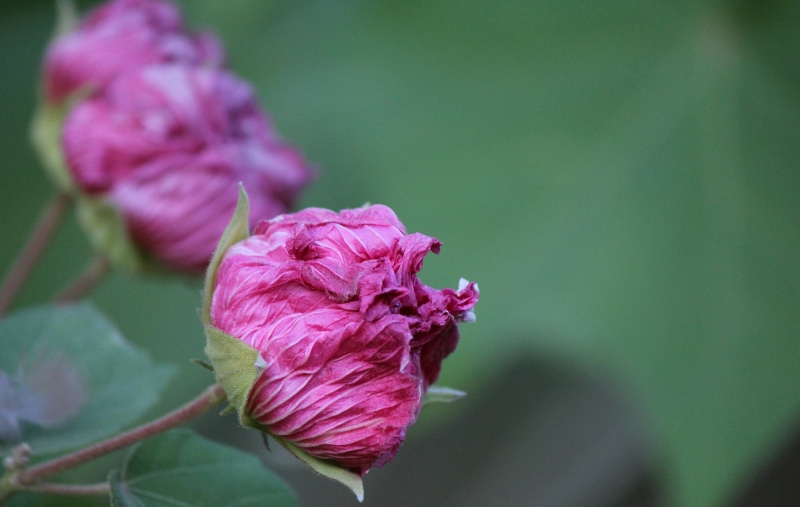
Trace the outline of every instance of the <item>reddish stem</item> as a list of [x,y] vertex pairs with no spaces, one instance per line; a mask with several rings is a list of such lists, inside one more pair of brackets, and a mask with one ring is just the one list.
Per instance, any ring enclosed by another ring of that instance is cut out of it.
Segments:
[[42,483],[24,488],[24,491],[55,495],[82,496],[102,496],[110,494],[110,486],[107,482],[103,483],[84,485],[58,484],[52,483]]
[[151,437],[189,420],[203,413],[226,399],[225,392],[219,384],[215,384],[206,390],[198,397],[172,412],[160,418],[109,439],[71,453],[20,471],[15,480],[18,487],[24,488],[54,474]]
[[69,195],[63,192],[58,192],[51,199],[41,213],[37,222],[25,245],[6,275],[0,288],[0,316],[5,314],[37,263],[61,221],[71,202]]
[[68,286],[58,294],[54,300],[57,304],[62,304],[74,302],[80,299],[84,296],[99,282],[107,275],[110,269],[110,263],[103,255],[97,255],[79,276]]

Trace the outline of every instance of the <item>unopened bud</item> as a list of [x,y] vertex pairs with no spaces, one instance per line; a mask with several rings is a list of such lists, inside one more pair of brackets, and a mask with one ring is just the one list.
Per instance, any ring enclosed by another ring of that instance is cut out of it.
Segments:
[[[383,205],[336,212],[314,208],[260,222],[251,236],[232,245],[222,255],[216,276],[211,276],[210,326],[250,346],[259,356],[255,382],[241,410],[243,418],[312,456],[333,462],[360,476],[392,459],[421,409],[425,392],[437,379],[443,359],[455,350],[459,337],[458,325],[478,301],[477,285],[463,280],[458,290],[438,290],[421,283],[417,276],[426,253],[439,251],[440,243],[434,238],[417,233],[408,235],[393,211]],[[219,376],[225,373],[214,365]]]

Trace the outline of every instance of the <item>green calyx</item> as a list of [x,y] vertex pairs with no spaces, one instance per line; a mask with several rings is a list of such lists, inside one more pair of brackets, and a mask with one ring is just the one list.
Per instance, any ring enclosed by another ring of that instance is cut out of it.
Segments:
[[350,489],[356,496],[359,502],[363,502],[364,496],[363,482],[361,476],[341,466],[330,460],[323,459],[313,456],[291,442],[273,434],[265,427],[246,415],[240,419],[242,425],[260,431],[268,437],[273,439],[298,459],[308,466],[313,472],[340,483]]
[[210,307],[218,271],[224,255],[231,246],[249,237],[249,199],[244,188],[240,183],[238,201],[232,218],[222,235],[207,269],[203,297],[203,305],[201,316],[204,326],[210,326]]
[[293,455],[308,466],[311,470],[320,475],[338,482],[349,488],[356,496],[359,502],[363,502],[364,496],[364,490],[362,478],[358,475],[340,466],[329,460],[320,459],[309,454],[292,443],[274,435],[265,432]]
[[214,373],[217,381],[224,389],[230,404],[236,411],[243,426],[247,426],[245,417],[245,408],[249,394],[260,373],[255,363],[260,359],[258,351],[238,339],[227,334],[212,326],[205,326],[206,342],[205,352],[214,368]]
[[258,351],[238,339],[223,332],[211,324],[210,315],[211,302],[219,268],[225,253],[231,246],[249,237],[249,201],[244,188],[240,185],[238,202],[232,218],[222,235],[207,269],[203,298],[203,306],[201,316],[207,338],[205,352],[211,363],[217,380],[222,386],[232,407],[236,409],[240,422],[244,425],[244,411],[248,396],[260,373],[255,363],[260,359]]

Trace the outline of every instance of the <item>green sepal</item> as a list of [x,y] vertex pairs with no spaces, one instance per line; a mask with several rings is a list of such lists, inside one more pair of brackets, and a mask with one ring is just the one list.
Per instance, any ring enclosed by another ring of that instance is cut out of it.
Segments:
[[323,476],[338,482],[349,488],[356,496],[359,502],[363,502],[364,496],[364,491],[362,479],[359,475],[352,472],[336,464],[329,460],[325,460],[312,456],[295,445],[275,435],[268,434],[292,454],[306,464],[313,471]]
[[42,97],[34,114],[30,128],[30,139],[48,175],[54,182],[58,188],[73,195],[78,192],[77,188],[67,167],[61,147],[61,137],[63,122],[69,112],[76,104],[89,96],[92,91],[88,86],[73,93],[59,104],[46,103]]
[[241,421],[242,425],[248,427],[256,429],[275,440],[288,451],[297,458],[304,463],[313,471],[318,474],[342,484],[350,489],[356,496],[359,502],[363,502],[364,496],[364,491],[362,479],[359,475],[346,469],[330,460],[321,459],[313,456],[292,443],[284,439],[269,432],[267,428],[250,418],[246,416]]
[[80,20],[75,2],[71,0],[56,0],[57,16],[57,20],[54,32],[52,36],[53,39],[69,34],[75,30]]
[[[31,141],[49,175],[61,190],[74,194],[76,187],[66,167],[60,145],[62,125],[65,117],[76,104],[89,96],[92,92],[92,87],[86,86],[72,93],[59,103],[49,103],[45,100],[43,89],[39,94],[39,102],[30,127],[30,135]],[[76,6],[72,0],[57,0],[56,5],[57,10],[56,21],[51,38],[51,42],[74,31],[79,22]]]
[[75,185],[67,170],[60,144],[61,126],[70,106],[66,103],[56,106],[41,103],[36,109],[30,128],[30,134],[31,142],[35,149],[46,172],[58,188],[71,194],[75,194]]
[[439,403],[450,403],[466,396],[465,392],[447,387],[437,386],[429,386],[422,403],[423,408],[430,404]]
[[236,412],[236,408],[232,405],[229,404],[229,405],[224,408],[219,414],[221,416],[226,416],[234,412]]
[[239,195],[235,211],[227,227],[222,235],[207,269],[203,297],[203,308],[201,314],[202,323],[207,327],[210,325],[210,309],[213,292],[218,270],[224,255],[228,248],[235,244],[249,237],[249,202],[247,194],[242,185],[240,183],[239,190]]
[[190,358],[190,362],[198,365],[209,371],[213,372],[214,370],[213,366],[207,362],[201,359],[195,358],[191,359]]
[[259,352],[245,343],[229,335],[210,325],[206,325],[205,332],[207,339],[205,352],[212,364],[217,382],[221,384],[231,405],[236,409],[241,424],[246,425],[244,419],[244,409],[250,392],[260,373],[255,364],[260,358]]
[[227,334],[210,324],[210,306],[218,269],[224,255],[229,247],[249,236],[249,201],[244,188],[240,184],[238,202],[230,222],[222,235],[207,269],[203,298],[203,306],[201,317],[207,339],[205,352],[211,363],[217,380],[223,387],[231,404],[238,413],[240,422],[244,425],[243,418],[244,408],[248,395],[260,373],[255,366],[260,357],[258,351],[238,339]]
[[115,206],[103,198],[95,198],[80,194],[76,200],[78,217],[93,247],[104,255],[116,267],[133,272],[141,271],[147,263],[139,249],[135,246],[130,238],[127,227],[121,215]]

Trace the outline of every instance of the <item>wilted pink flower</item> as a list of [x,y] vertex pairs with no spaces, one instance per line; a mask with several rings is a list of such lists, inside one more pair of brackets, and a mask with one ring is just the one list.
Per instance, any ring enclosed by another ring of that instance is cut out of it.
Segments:
[[224,70],[175,64],[149,66],[118,77],[103,91],[78,104],[66,118],[63,133],[63,146],[68,167],[75,183],[83,193],[105,196],[121,213],[136,244],[172,268],[198,271],[204,269],[236,205],[238,183],[243,182],[251,197],[253,218],[271,217],[286,211],[311,175],[302,156],[281,140],[257,104],[249,86]]
[[180,14],[176,7],[164,0],[115,0],[102,5],[91,12],[83,19],[75,30],[56,39],[48,49],[44,67],[44,89],[46,98],[52,102],[58,102],[84,85],[102,88],[123,72],[129,72],[149,64],[172,62],[219,65],[224,59],[222,48],[213,36],[206,34],[193,35],[184,32]]
[[218,271],[210,311],[211,325],[259,350],[265,368],[250,392],[245,413],[273,434],[289,441],[315,457],[331,460],[363,476],[370,467],[383,465],[395,455],[407,429],[417,417],[425,391],[437,379],[442,360],[455,349],[459,336],[457,323],[474,320],[472,309],[478,299],[478,285],[463,280],[458,290],[437,290],[422,284],[416,276],[428,251],[438,252],[441,244],[434,238],[417,233],[408,235],[391,209],[378,205],[336,213],[314,208],[260,222],[252,236],[227,249]]

